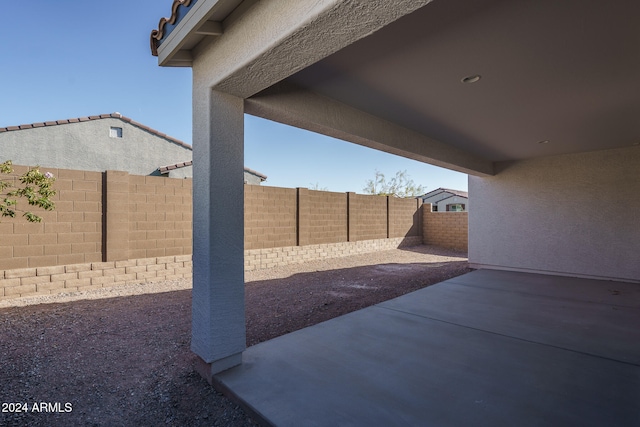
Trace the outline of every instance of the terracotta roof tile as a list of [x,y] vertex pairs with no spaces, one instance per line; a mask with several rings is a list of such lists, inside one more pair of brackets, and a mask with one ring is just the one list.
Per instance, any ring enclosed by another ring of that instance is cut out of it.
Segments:
[[188,166],[192,166],[193,163],[191,159],[188,161],[182,162],[174,164],[161,167],[157,168],[161,174],[167,173],[169,171]]
[[150,41],[151,51],[153,56],[157,56],[158,54],[157,50],[158,46],[158,42],[164,37],[165,30],[165,26],[168,24],[172,25],[176,22],[178,15],[178,10],[180,6],[187,7],[191,4],[192,0],[174,0],[172,5],[171,14],[170,18],[161,18],[158,25],[158,29],[154,29],[151,33],[150,37]]

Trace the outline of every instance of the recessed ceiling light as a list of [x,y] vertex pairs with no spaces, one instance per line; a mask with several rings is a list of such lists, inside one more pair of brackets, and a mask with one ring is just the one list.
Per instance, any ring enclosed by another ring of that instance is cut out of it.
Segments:
[[473,83],[478,82],[481,78],[481,76],[479,75],[473,75],[462,78],[461,81],[463,83]]
[[543,141],[538,141],[538,144],[546,144],[550,142],[549,140],[541,140]]

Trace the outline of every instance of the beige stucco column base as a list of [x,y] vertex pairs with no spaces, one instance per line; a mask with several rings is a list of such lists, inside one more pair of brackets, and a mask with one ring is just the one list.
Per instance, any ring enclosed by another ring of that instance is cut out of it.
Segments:
[[216,361],[212,363],[208,363],[198,356],[196,356],[195,369],[202,377],[206,379],[209,384],[213,386],[213,376],[218,373],[229,369],[242,363],[242,353],[238,353]]

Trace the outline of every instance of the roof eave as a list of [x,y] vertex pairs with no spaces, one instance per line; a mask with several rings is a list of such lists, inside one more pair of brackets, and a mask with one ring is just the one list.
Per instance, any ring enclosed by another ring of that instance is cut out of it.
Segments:
[[[174,0],[171,17],[161,19],[158,29],[151,31],[151,50],[153,55],[158,57],[159,66],[190,67],[193,60],[190,49],[201,40],[207,37],[221,35],[223,31],[222,20],[242,2],[242,0],[198,0],[194,2],[190,0]],[[180,19],[172,30],[165,35],[163,31],[166,22],[176,19],[180,8],[189,8],[185,16]]]

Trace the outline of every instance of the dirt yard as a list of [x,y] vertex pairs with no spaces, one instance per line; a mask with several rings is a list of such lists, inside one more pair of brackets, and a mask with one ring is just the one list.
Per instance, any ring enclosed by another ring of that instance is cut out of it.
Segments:
[[[242,409],[214,390],[193,370],[194,356],[189,349],[190,333],[190,281],[172,281],[54,296],[26,298],[2,302],[0,310],[0,377],[2,381],[0,392],[0,425],[5,426],[251,426],[255,424]],[[421,246],[246,273],[246,314],[248,346],[372,305],[468,272],[466,254],[425,246]]]

